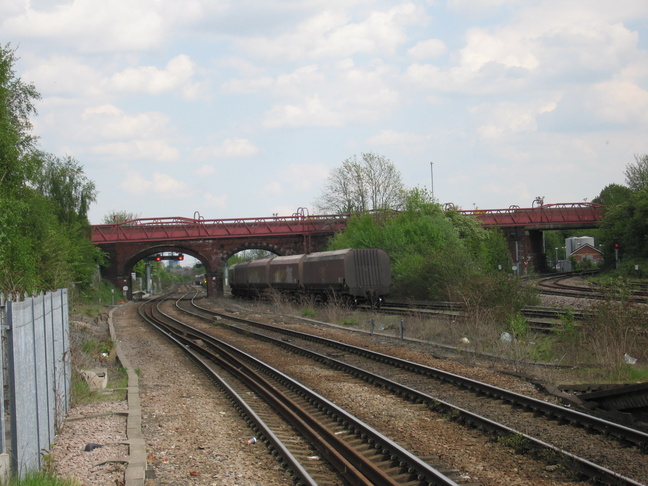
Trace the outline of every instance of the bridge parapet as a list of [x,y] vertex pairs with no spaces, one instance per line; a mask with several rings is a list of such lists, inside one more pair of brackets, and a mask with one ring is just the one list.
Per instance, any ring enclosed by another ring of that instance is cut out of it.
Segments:
[[596,227],[603,216],[604,207],[598,204],[582,202],[584,203],[567,203],[543,205],[530,208],[521,208],[517,206],[512,206],[507,209],[471,210],[460,210],[460,214],[472,215],[479,219],[484,227],[524,227],[528,229],[549,229],[563,227]]
[[299,213],[292,216],[275,216],[271,217],[207,220],[200,218],[171,217],[167,218],[143,218],[120,223],[97,225],[92,226],[92,242],[99,245],[107,243],[147,241],[145,242],[187,240],[205,238],[216,239],[239,238],[247,236],[287,236],[299,234],[312,235],[334,233],[344,228],[348,221],[348,215],[304,215]]

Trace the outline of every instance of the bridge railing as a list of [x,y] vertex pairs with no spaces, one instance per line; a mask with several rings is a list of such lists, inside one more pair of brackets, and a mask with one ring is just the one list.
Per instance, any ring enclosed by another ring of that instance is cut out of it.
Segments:
[[597,224],[603,216],[604,206],[592,203],[580,202],[582,203],[567,203],[543,205],[530,208],[521,208],[517,206],[512,206],[506,209],[470,210],[461,210],[460,213],[477,217],[486,226],[496,226],[500,227],[515,226],[547,226],[565,224],[577,225],[582,224]]
[[177,239],[242,237],[252,235],[278,236],[299,233],[313,234],[337,231],[346,225],[349,215],[310,215],[303,213],[296,213],[291,216],[277,216],[257,218],[246,218],[214,219],[174,217],[162,218],[143,218],[117,223],[92,226],[92,241],[97,244],[124,241],[144,241]]
[[[199,216],[193,218],[177,217],[155,218],[141,218],[118,223],[92,226],[92,242],[97,244],[128,241],[163,241],[202,238],[229,238],[251,236],[276,236],[300,234],[326,234],[338,231],[344,228],[350,218],[350,214],[318,215],[310,215],[302,208],[291,216],[278,216],[254,218],[206,219]],[[512,206],[506,209],[470,210],[459,210],[461,214],[476,216],[485,227],[493,226],[504,227],[567,225],[596,225],[602,217],[604,206],[585,202],[542,205],[530,208],[523,208]]]

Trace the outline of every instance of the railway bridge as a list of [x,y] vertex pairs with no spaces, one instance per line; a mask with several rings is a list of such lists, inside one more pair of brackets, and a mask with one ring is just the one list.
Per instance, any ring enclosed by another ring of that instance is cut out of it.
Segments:
[[[92,241],[109,255],[109,265],[102,269],[102,274],[127,293],[128,298],[132,297],[131,270],[138,261],[155,254],[166,252],[178,252],[192,256],[203,264],[207,280],[207,295],[222,293],[224,265],[228,258],[244,249],[265,249],[280,255],[300,254],[323,249],[331,236],[345,228],[349,215],[309,215],[303,208],[293,215],[256,218],[205,220],[197,212],[193,218],[176,217],[139,219],[118,223],[92,226]],[[508,209],[459,211],[463,214],[475,216],[486,227],[500,227],[507,235],[512,262],[519,266],[530,265],[543,270],[546,266],[546,257],[543,247],[542,230],[595,228],[602,216],[603,207],[589,203],[570,203],[568,204],[540,205],[529,208],[509,207]],[[451,206],[445,210],[455,210]]]
[[281,255],[306,253],[323,249],[331,236],[345,228],[349,216],[341,215],[310,216],[302,209],[291,216],[278,216],[258,218],[207,220],[196,213],[193,218],[172,217],[129,220],[122,223],[98,225],[92,226],[92,241],[109,255],[109,265],[103,269],[101,274],[127,293],[128,298],[132,298],[132,287],[131,270],[137,262],[149,256],[164,252],[174,252],[191,255],[204,265],[208,295],[223,293],[223,271],[225,263],[234,254],[247,249],[263,249]]

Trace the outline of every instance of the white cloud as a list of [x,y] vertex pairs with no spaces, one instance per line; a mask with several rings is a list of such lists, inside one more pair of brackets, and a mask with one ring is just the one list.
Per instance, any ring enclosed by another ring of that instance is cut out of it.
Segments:
[[439,57],[446,52],[447,48],[445,43],[439,39],[427,39],[427,40],[419,42],[408,50],[408,54],[411,58],[418,59],[426,59]]
[[298,104],[292,104],[284,103],[276,105],[266,114],[263,126],[267,128],[294,127],[311,125],[322,126],[341,126],[344,122],[343,117],[339,115],[326,103],[317,95],[315,95],[303,100]]
[[82,115],[82,120],[86,123],[88,131],[94,136],[99,135],[104,138],[114,139],[125,138],[142,138],[157,137],[160,132],[168,130],[168,126],[170,119],[167,115],[157,112],[140,113],[133,115],[129,115],[119,108],[113,105],[101,105],[87,108]]
[[259,153],[259,149],[249,140],[242,138],[233,138],[223,140],[221,144],[216,146],[198,147],[193,152],[195,157],[201,160],[212,158],[238,158],[254,156]]
[[407,132],[403,132],[387,129],[388,130],[383,130],[370,137],[367,142],[373,145],[383,145],[387,146],[392,145],[410,145],[423,143],[428,138],[423,135]]
[[630,81],[614,80],[608,82],[600,83],[592,86],[587,93],[587,103],[588,111],[602,121],[629,126],[640,126],[648,124],[648,90],[642,88]]
[[170,145],[164,140],[134,140],[126,142],[102,143],[92,145],[89,150],[91,153],[119,158],[122,160],[132,160],[136,159],[145,160],[151,160],[165,162],[170,162],[178,160],[180,154],[178,150]]
[[30,59],[30,67],[24,74],[24,78],[34,82],[41,92],[46,92],[49,96],[61,94],[76,97],[92,97],[96,100],[104,98],[103,83],[103,76],[97,69],[85,63],[80,58],[66,54],[56,53],[46,58],[38,56]]
[[206,9],[216,14],[224,2],[206,4],[199,0],[188,0],[181,3],[175,2],[159,2],[155,0],[135,0],[128,2],[120,0],[74,0],[48,9],[33,8],[32,2],[25,2],[20,12],[14,9],[14,15],[5,19],[0,25],[0,29],[7,38],[24,37],[38,39],[56,39],[57,42],[72,45],[80,52],[90,53],[124,51],[143,51],[160,47],[168,42],[170,32],[182,26],[188,26],[204,17]]
[[410,2],[405,2],[383,11],[375,10],[359,21],[354,22],[349,14],[343,11],[327,10],[314,15],[298,24],[291,32],[279,35],[274,38],[260,37],[243,38],[239,40],[241,46],[253,55],[268,59],[280,59],[285,62],[300,59],[323,59],[345,57],[360,53],[369,54],[383,54],[393,52],[396,47],[404,43],[407,38],[406,30],[408,26],[422,23],[426,17],[425,11]]
[[218,196],[211,194],[203,194],[203,201],[206,207],[212,209],[224,209],[228,207],[228,195],[218,195]]
[[282,187],[280,183],[276,181],[271,181],[264,186],[263,189],[264,192],[267,193],[274,195],[280,195],[282,192]]
[[202,177],[215,174],[217,172],[216,168],[212,165],[207,164],[201,166],[196,169],[195,169],[193,173],[198,176]]
[[169,116],[153,112],[130,115],[114,105],[101,105],[85,109],[81,116],[80,121],[84,124],[77,128],[79,138],[90,144],[90,151],[97,154],[108,155],[129,159],[133,158],[163,161],[173,161],[179,158],[179,150],[169,143]]
[[147,194],[164,199],[184,199],[194,196],[193,191],[186,183],[179,181],[168,174],[164,174],[158,171],[154,171],[151,177],[148,179],[138,172],[132,171],[128,171],[125,177],[119,185],[123,190],[132,195],[136,195],[145,197]]
[[499,140],[505,137],[527,133],[532,133],[538,131],[537,116],[542,114],[551,112],[556,109],[557,103],[553,101],[533,101],[535,102],[517,103],[506,102],[494,104],[490,103],[483,103],[470,109],[471,113],[475,114],[480,123],[477,132],[481,138],[492,141]]
[[[382,119],[400,104],[400,95],[390,84],[390,78],[394,75],[387,66],[379,62],[367,69],[357,68],[351,63],[337,63],[337,69],[328,70],[326,77],[313,68],[303,69],[277,79],[276,90],[284,99],[276,103],[264,116],[263,127],[270,128],[309,126],[320,126],[329,127],[344,126],[351,122],[370,123],[378,119]],[[308,79],[309,83],[304,82],[304,77]]]
[[163,71],[153,66],[142,66],[135,68],[128,68],[111,76],[110,83],[115,90],[133,93],[144,93],[152,95],[158,95],[169,91],[185,89],[192,93],[194,89],[193,83],[190,82],[195,72],[195,64],[188,55],[179,55],[169,61]]
[[328,168],[322,164],[289,164],[282,170],[281,175],[282,180],[293,189],[297,191],[310,191],[319,186],[328,176]]

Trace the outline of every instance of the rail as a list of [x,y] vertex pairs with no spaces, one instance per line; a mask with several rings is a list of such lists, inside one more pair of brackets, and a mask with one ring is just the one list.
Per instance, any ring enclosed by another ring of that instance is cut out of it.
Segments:
[[529,226],[548,226],[564,224],[579,226],[580,225],[596,225],[603,216],[604,206],[593,203],[579,202],[581,203],[566,203],[542,205],[530,208],[521,208],[517,206],[511,206],[507,209],[469,210],[459,210],[461,214],[474,216],[480,220],[484,226],[512,227]]
[[[183,343],[183,347],[192,349],[200,354],[214,360],[234,374],[266,401],[313,445],[350,484],[357,485],[382,484],[388,485],[412,484],[412,478],[417,478],[416,484],[457,485],[454,481],[389,439],[319,395],[255,358],[207,334],[183,324],[167,315],[165,319],[173,319],[176,323],[169,325],[164,324],[147,312],[148,317],[163,329],[164,333]],[[362,443],[373,445],[373,454],[367,454],[362,446],[357,447],[342,439],[339,431],[334,431],[325,425],[321,417],[329,417],[354,437],[362,437]],[[406,470],[404,474],[393,475],[394,470]],[[384,464],[381,458],[385,456],[392,458]],[[302,404],[295,403],[296,397],[301,397]],[[307,409],[318,411],[316,415]]]
[[[305,209],[301,208],[290,216],[280,216],[249,218],[206,219],[196,212],[193,218],[179,217],[143,218],[108,224],[92,225],[92,241],[96,244],[123,242],[182,240],[200,238],[227,238],[251,236],[276,236],[296,234],[314,234],[331,233],[343,229],[352,215],[340,214],[310,215]],[[534,226],[549,227],[553,225],[596,226],[603,215],[604,206],[591,203],[563,203],[545,205],[529,208],[523,208],[512,206],[506,209],[470,210],[458,210],[460,214],[477,217],[485,227],[493,226],[506,227]],[[377,211],[373,213],[388,215],[398,213],[393,211]],[[455,210],[451,204],[445,210]]]
[[122,242],[183,240],[201,238],[229,238],[251,236],[279,236],[300,233],[316,234],[321,233],[332,233],[346,226],[349,215],[318,215],[310,216],[297,213],[291,216],[278,216],[258,218],[241,218],[208,220],[200,218],[169,217],[165,218],[143,218],[117,223],[92,226],[92,241],[96,244]]

